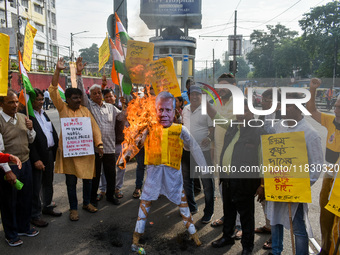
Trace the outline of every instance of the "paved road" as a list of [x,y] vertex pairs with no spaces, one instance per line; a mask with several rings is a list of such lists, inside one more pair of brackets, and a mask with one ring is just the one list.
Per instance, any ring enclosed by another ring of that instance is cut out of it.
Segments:
[[[68,202],[66,190],[65,179],[64,175],[56,174],[54,184],[55,189],[54,200],[58,205],[57,209],[64,213],[60,218],[44,217],[49,223],[49,227],[40,229],[40,234],[35,238],[23,237],[24,244],[20,247],[12,248],[5,243],[2,225],[0,227],[0,255],[23,254],[27,255],[54,254],[65,254],[69,255],[82,254],[133,254],[130,250],[132,235],[137,217],[139,200],[131,198],[135,183],[135,163],[129,163],[127,168],[123,190],[125,196],[121,200],[121,205],[115,206],[105,201],[99,202],[99,211],[93,215],[81,209],[82,184],[80,180],[77,186],[78,190],[79,210],[80,218],[79,222],[71,222],[68,217]],[[226,247],[219,249],[212,248],[210,243],[221,236],[221,228],[214,229],[209,225],[202,224],[198,220],[203,216],[204,196],[201,194],[196,197],[199,205],[199,213],[194,216],[194,220],[204,246],[197,248],[193,245],[192,241],[188,241],[187,235],[179,214],[179,209],[164,197],[153,203],[147,224],[144,240],[144,246],[148,254],[236,254],[240,254],[242,249],[239,240],[231,247]],[[318,198],[322,180],[318,180],[312,188],[313,203],[309,207],[309,217],[311,222],[315,240],[320,243],[319,211]],[[255,245],[254,254],[269,254],[261,248],[268,237],[267,235],[255,235]],[[262,226],[264,222],[264,216],[261,206],[256,202],[255,222],[257,226]],[[60,127],[58,113],[53,109],[47,111],[59,134]],[[289,233],[286,229],[284,239],[284,254],[291,254],[291,249]],[[222,203],[218,191],[215,209],[215,219],[222,215]],[[319,132],[325,145],[326,130],[308,117],[307,118]]]

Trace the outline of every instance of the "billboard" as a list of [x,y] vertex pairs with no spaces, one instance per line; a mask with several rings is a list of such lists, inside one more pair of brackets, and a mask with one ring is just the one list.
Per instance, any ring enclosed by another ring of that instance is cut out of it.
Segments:
[[140,16],[142,20],[146,23],[149,29],[165,28],[171,26],[183,27],[194,28],[201,28],[201,22],[202,18],[201,9],[201,0],[141,0]]

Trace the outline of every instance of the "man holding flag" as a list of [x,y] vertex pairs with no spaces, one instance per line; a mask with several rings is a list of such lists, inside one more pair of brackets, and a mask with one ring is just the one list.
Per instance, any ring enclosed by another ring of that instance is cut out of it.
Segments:
[[[4,152],[18,156],[22,163],[21,169],[15,164],[2,166],[4,171],[0,171],[0,201],[1,217],[7,243],[11,246],[17,246],[24,243],[18,236],[24,235],[32,237],[38,235],[40,231],[30,228],[32,201],[32,172],[31,163],[29,159],[29,144],[34,141],[36,134],[33,128],[32,121],[28,119],[25,115],[16,112],[19,104],[18,98],[14,90],[9,89],[6,96],[0,98],[0,106],[4,109],[0,114],[0,132],[3,138]],[[18,178],[24,185],[21,190],[16,190],[13,186]]]

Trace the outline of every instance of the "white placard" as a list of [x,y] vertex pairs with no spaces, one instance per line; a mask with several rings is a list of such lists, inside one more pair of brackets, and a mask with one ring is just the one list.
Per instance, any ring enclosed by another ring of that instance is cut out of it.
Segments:
[[92,155],[94,154],[93,136],[91,122],[91,117],[76,117],[74,118],[61,118],[61,123],[63,143],[63,155],[66,159],[66,157],[72,157]]

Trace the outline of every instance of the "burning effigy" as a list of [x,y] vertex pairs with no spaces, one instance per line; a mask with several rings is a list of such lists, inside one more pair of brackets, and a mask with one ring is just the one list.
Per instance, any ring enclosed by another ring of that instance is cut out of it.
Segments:
[[[129,126],[124,129],[124,136],[125,138],[122,144],[122,152],[117,161],[117,166],[124,170],[127,162],[135,156],[143,146],[146,138],[148,134],[152,135],[153,134],[162,132],[162,127],[157,121],[155,106],[155,97],[150,92],[150,88],[148,85],[145,90],[145,96],[142,98],[137,95],[135,97],[129,104],[126,110],[127,114],[127,121],[129,122]],[[150,140],[155,142],[154,147],[159,148],[157,143],[158,139],[154,139],[153,140],[151,136]],[[159,132],[149,132],[152,131],[157,131]]]

